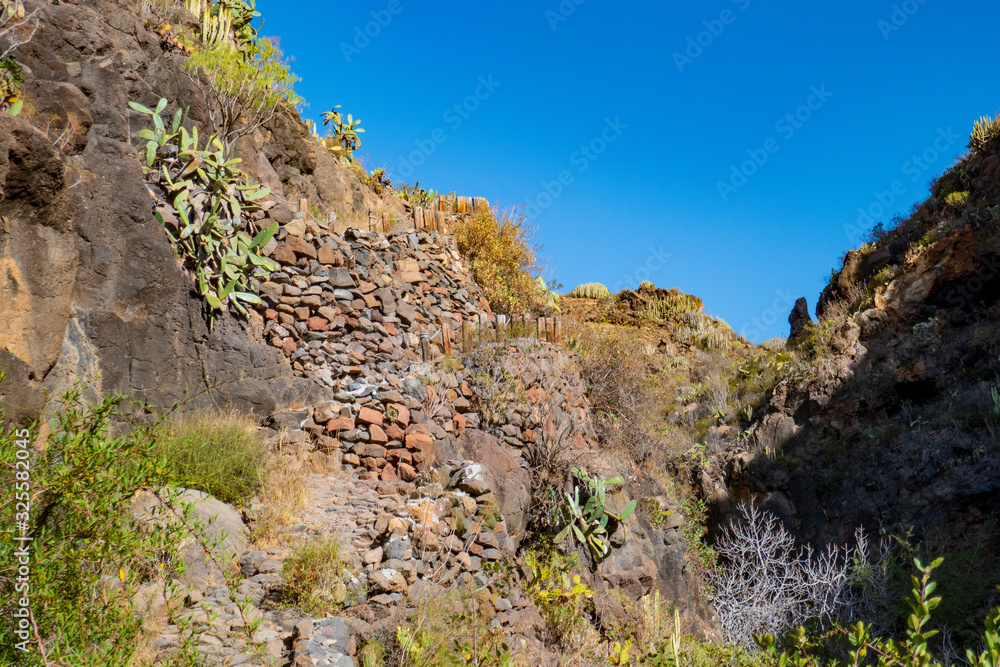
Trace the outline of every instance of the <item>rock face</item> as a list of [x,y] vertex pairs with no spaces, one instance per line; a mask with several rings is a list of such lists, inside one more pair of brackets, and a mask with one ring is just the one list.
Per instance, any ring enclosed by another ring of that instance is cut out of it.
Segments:
[[789,316],[790,331],[789,338],[794,341],[798,339],[808,324],[812,324],[812,319],[809,313],[807,300],[803,297],[797,300]]
[[[1000,510],[1000,475],[994,434],[997,426],[991,391],[1000,368],[1000,340],[995,334],[1000,315],[1000,264],[993,215],[984,212],[997,204],[995,155],[981,156],[967,197],[977,211],[948,208],[939,181],[934,194],[898,230],[874,247],[848,253],[843,267],[824,292],[819,309],[822,326],[830,331],[828,346],[809,371],[776,385],[764,415],[752,428],[760,449],[775,452],[771,457],[742,455],[727,462],[714,482],[723,490],[714,497],[717,519],[723,520],[736,501],[755,498],[782,518],[803,539],[814,543],[851,542],[854,529],[862,525],[870,534],[899,533],[914,528],[916,539],[937,531],[960,541],[975,535],[996,546],[996,538],[985,518]],[[868,294],[861,306],[847,307],[852,294]]]
[[[0,117],[0,299],[5,304],[4,325],[0,330],[0,365],[8,374],[0,389],[0,404],[15,421],[30,420],[44,404],[44,391],[57,396],[78,379],[89,382],[101,396],[118,390],[164,406],[204,390],[191,405],[229,404],[266,415],[300,396],[317,396],[316,390],[280,364],[280,354],[242,334],[242,325],[225,317],[209,333],[192,290],[192,278],[176,263],[167,238],[153,215],[153,202],[143,180],[138,152],[131,144],[130,131],[149,121],[127,108],[129,99],[154,105],[161,96],[171,100],[170,115],[180,99],[190,108],[189,119],[207,131],[210,127],[200,89],[180,67],[182,59],[166,52],[159,36],[145,28],[134,3],[95,0],[70,4],[41,3],[39,27],[33,39],[14,54],[25,70],[24,109],[18,118]],[[332,156],[316,150],[298,119],[279,118],[268,142],[260,132],[244,139],[237,148],[249,173],[289,198],[312,197],[317,200],[402,211],[399,200],[380,200]]]
[[[158,497],[150,492],[145,492],[134,501],[131,514],[134,519],[141,522],[177,523],[185,505],[191,504],[192,508],[192,529],[198,531],[202,537],[202,541],[196,540],[190,530],[182,548],[182,558],[185,568],[184,576],[180,580],[182,584],[201,588],[225,583],[225,574],[221,569],[246,551],[249,543],[249,531],[240,514],[229,505],[200,491],[184,489],[175,495],[170,509],[159,498],[167,499],[171,497],[170,489],[161,489]],[[206,563],[206,548],[211,548],[212,558]]]

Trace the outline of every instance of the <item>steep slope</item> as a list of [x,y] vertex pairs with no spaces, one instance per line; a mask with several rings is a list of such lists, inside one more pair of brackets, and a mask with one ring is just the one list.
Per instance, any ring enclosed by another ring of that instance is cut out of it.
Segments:
[[998,263],[1000,220],[1000,145],[995,138],[971,151],[934,183],[930,197],[891,229],[874,229],[870,244],[849,253],[819,300],[819,322],[806,328],[793,342],[808,362],[775,387],[765,414],[752,430],[756,447],[715,467],[716,487],[707,494],[720,520],[732,510],[734,502],[754,498],[784,519],[805,541],[848,543],[856,526],[864,526],[872,534],[912,535],[911,542],[949,556],[942,576],[953,594],[963,592],[957,607],[942,610],[955,629],[974,630],[1000,573],[986,554],[997,548],[996,516],[1000,506],[1000,399],[996,398],[1000,379],[1000,273]]

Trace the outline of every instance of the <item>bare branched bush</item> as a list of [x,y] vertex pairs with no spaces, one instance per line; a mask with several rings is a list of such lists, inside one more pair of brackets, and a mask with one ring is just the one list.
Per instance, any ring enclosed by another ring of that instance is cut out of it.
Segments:
[[575,337],[574,346],[581,356],[581,373],[588,386],[588,397],[593,408],[594,423],[599,439],[606,448],[623,452],[634,462],[640,464],[648,460],[661,448],[661,444],[651,433],[650,423],[654,408],[654,401],[649,388],[649,376],[645,354],[640,341],[625,339],[618,335],[595,328],[585,327]]
[[756,652],[755,636],[766,634],[780,636],[809,620],[872,621],[885,616],[883,602],[891,599],[887,576],[881,564],[886,562],[885,549],[877,562],[870,562],[867,541],[859,530],[857,537],[860,547],[856,549],[831,545],[821,552],[814,552],[811,547],[799,547],[792,536],[774,515],[751,504],[738,507],[738,519],[729,525],[715,546],[716,553],[724,564],[714,578],[715,604],[724,640]]

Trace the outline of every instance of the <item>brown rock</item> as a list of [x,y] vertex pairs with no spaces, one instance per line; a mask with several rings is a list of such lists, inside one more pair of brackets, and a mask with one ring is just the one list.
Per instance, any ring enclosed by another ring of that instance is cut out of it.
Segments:
[[419,433],[412,433],[405,436],[405,444],[408,449],[419,450],[424,450],[433,446],[433,438],[427,434]]
[[398,441],[402,441],[405,436],[405,432],[400,427],[395,424],[390,424],[385,428],[385,432],[387,436],[390,440]]
[[317,260],[322,264],[337,267],[343,266],[344,262],[343,256],[337,248],[332,243],[327,243],[319,248]]
[[370,471],[374,471],[378,470],[378,464],[377,459],[370,457],[366,457],[361,460],[361,465]]
[[328,321],[321,317],[315,316],[307,319],[306,323],[309,329],[313,331],[326,331],[328,326]]
[[417,478],[418,474],[416,470],[411,466],[405,463],[399,463],[397,467],[399,477],[405,481],[410,482]]
[[355,426],[354,422],[350,417],[342,416],[331,420],[327,424],[325,429],[329,432],[344,431],[353,429]]
[[372,424],[369,428],[369,438],[371,442],[379,444],[385,444],[389,441],[385,431],[377,425]]
[[374,409],[366,407],[362,407],[358,414],[357,421],[364,424],[373,424],[380,427],[383,423],[383,415]]
[[[313,259],[317,258],[317,252],[314,246],[310,243],[299,237],[293,236],[287,236],[284,242],[283,246],[288,248],[297,256],[301,256]],[[281,245],[276,252],[281,251]]]
[[394,468],[391,464],[387,464],[382,470],[380,474],[380,479],[385,482],[391,482],[398,481],[398,477]]
[[290,337],[285,339],[282,343],[282,350],[286,355],[290,355],[296,351],[297,347],[297,342],[292,338]]

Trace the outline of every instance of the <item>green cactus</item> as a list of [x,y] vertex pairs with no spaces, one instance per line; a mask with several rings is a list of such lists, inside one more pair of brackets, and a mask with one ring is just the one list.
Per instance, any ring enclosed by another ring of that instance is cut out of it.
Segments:
[[997,141],[1000,137],[1000,115],[991,119],[987,116],[982,117],[975,122],[973,131],[970,137],[969,143],[969,147],[973,154],[980,154],[986,151],[989,146]]
[[583,484],[575,484],[572,493],[564,493],[567,502],[556,509],[555,525],[560,528],[553,540],[557,543],[571,535],[576,543],[587,547],[595,564],[604,560],[612,554],[612,548],[607,527],[610,519],[614,519],[623,530],[623,539],[627,539],[627,530],[623,522],[634,512],[637,502],[632,499],[619,516],[606,511],[606,497],[608,487],[622,485],[624,481],[622,477],[604,479],[597,476],[591,476],[579,468],[573,468],[573,475]]
[[611,296],[609,289],[603,284],[597,282],[593,282],[580,285],[573,289],[569,295],[572,298],[603,299]]

